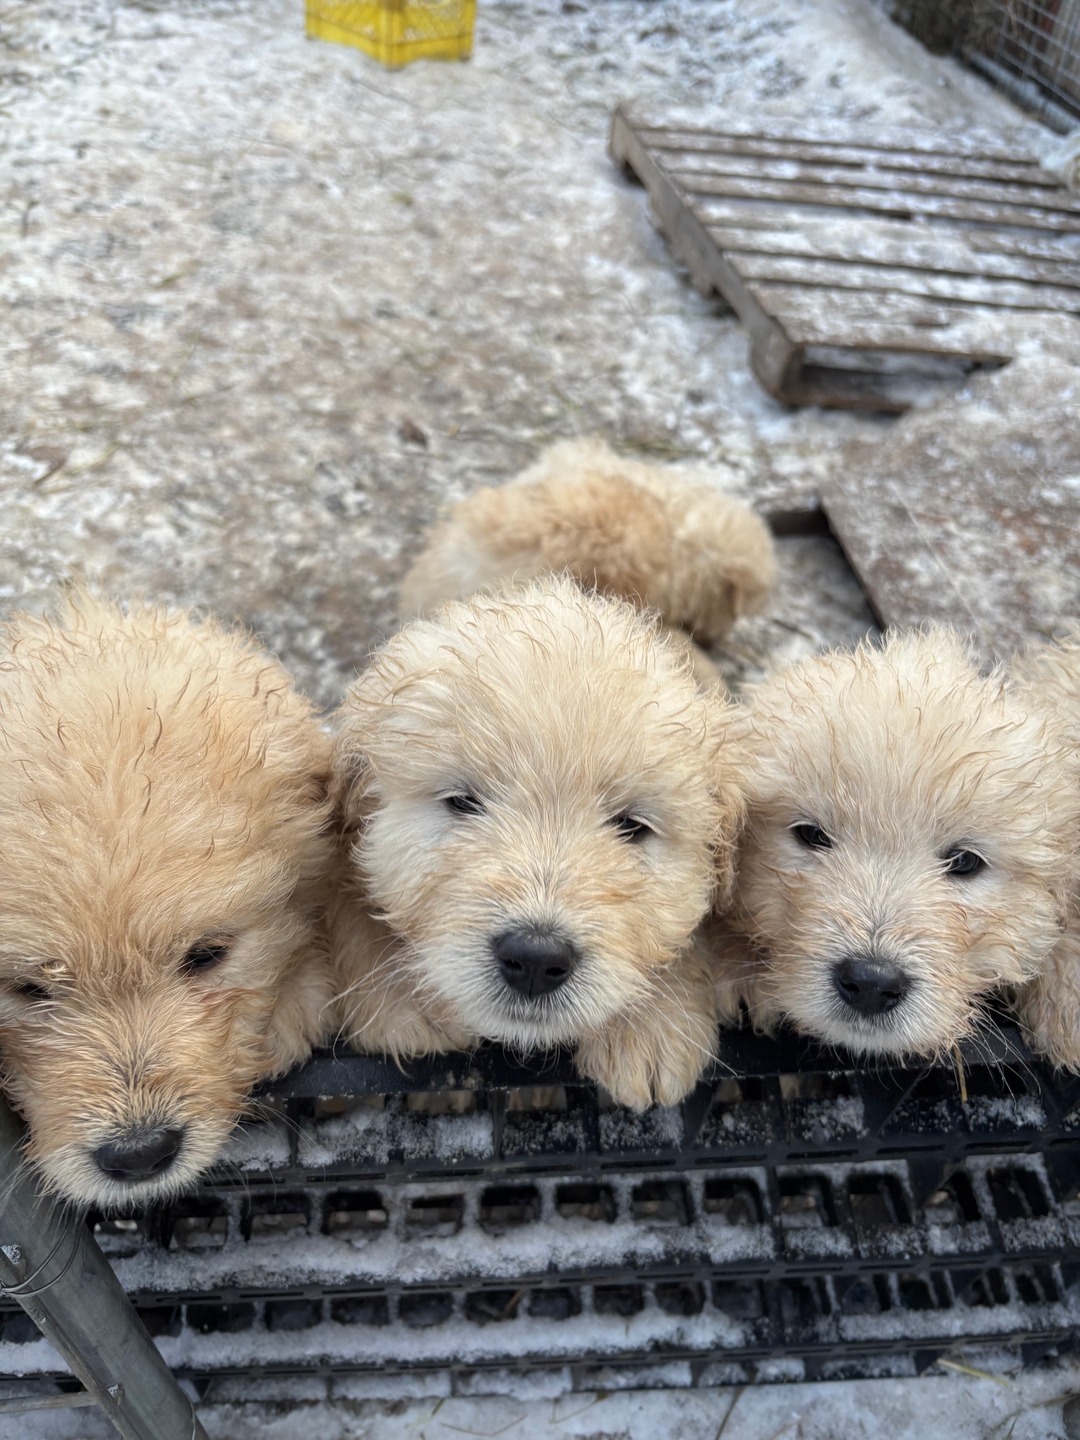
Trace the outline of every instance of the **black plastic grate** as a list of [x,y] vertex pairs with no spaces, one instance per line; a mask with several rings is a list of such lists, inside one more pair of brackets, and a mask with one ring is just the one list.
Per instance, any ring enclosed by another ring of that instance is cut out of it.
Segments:
[[[170,1361],[201,1385],[227,1376],[444,1373],[475,1388],[485,1371],[564,1369],[576,1388],[618,1383],[717,1384],[772,1377],[920,1372],[960,1345],[1012,1346],[1026,1360],[1073,1346],[1080,1323],[1080,1084],[1050,1075],[1007,1030],[954,1068],[870,1072],[791,1037],[725,1036],[725,1051],[740,1073],[718,1070],[680,1107],[633,1116],[581,1083],[564,1055],[529,1068],[492,1049],[400,1070],[371,1057],[319,1058],[265,1095],[266,1118],[245,1128],[223,1167],[190,1195],[141,1215],[87,1218]],[[11,1306],[0,1310],[0,1337],[16,1356],[34,1336]]]

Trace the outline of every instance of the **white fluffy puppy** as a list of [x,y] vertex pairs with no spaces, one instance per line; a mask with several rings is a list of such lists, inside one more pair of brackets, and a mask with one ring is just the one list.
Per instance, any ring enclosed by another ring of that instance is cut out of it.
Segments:
[[[1080,1070],[1080,881],[1073,887],[1065,931],[1036,976],[1016,994],[1016,1007],[1031,1044],[1055,1064],[1073,1070]],[[1075,757],[1080,757],[1080,627],[1063,641],[1034,649],[1014,662],[1012,669],[1015,684],[1023,697],[1058,710]],[[1080,817],[1080,785],[1073,790],[1073,814]]]
[[338,713],[335,772],[344,835],[344,882],[331,923],[344,1029],[359,1047],[408,1056],[469,1046],[484,1038],[528,1049],[571,1043],[580,1069],[628,1106],[675,1102],[691,1088],[716,1045],[716,1020],[707,960],[695,950],[695,931],[731,873],[731,854],[741,814],[740,761],[729,735],[732,707],[716,692],[697,687],[685,653],[629,604],[586,592],[567,577],[547,580],[449,605],[429,621],[414,621],[391,639],[352,688]]
[[436,528],[401,586],[402,614],[409,616],[429,613],[447,600],[464,599],[493,584],[567,571],[583,584],[659,611],[668,626],[683,630],[704,646],[722,639],[739,616],[758,610],[776,577],[776,562],[768,527],[747,505],[723,493],[700,472],[625,459],[596,439],[562,441],[546,450],[535,464],[504,485],[479,489],[456,506]]
[[166,1198],[193,1184],[220,1153],[254,1084],[303,1060],[323,1032],[332,995],[322,921],[334,847],[329,832],[330,745],[307,700],[295,690],[280,663],[247,636],[209,619],[134,603],[127,610],[75,592],[60,599],[54,621],[16,614],[0,630],[0,1046],[4,1084],[31,1126],[29,1153],[49,1187],[75,1203],[121,1208]]
[[981,676],[956,635],[938,629],[889,636],[883,644],[803,659],[753,690],[745,728],[748,818],[740,849],[731,931],[716,953],[720,1013],[733,1018],[742,998],[761,1027],[785,1017],[821,1040],[860,1052],[902,1056],[938,1056],[974,1027],[987,991],[1021,984],[1042,971],[1062,937],[1076,871],[1076,754],[1059,722],[1009,689],[1000,673]]

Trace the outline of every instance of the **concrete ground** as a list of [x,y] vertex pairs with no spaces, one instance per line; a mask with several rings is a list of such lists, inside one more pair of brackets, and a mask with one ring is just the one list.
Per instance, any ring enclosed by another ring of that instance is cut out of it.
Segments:
[[[982,130],[1041,146],[1044,134],[975,76],[927,54],[866,0],[480,0],[475,58],[468,64],[420,64],[390,75],[351,49],[305,41],[298,0],[8,0],[0,31],[0,606],[42,606],[56,582],[78,575],[107,590],[211,607],[257,628],[322,704],[330,705],[394,618],[394,589],[431,518],[446,501],[512,474],[555,437],[597,433],[635,454],[699,463],[764,509],[809,505],[821,481],[927,424],[927,413],[902,419],[782,409],[759,390],[747,367],[747,339],[732,316],[696,295],[649,224],[644,194],[615,172],[604,152],[608,115],[619,100],[692,105],[734,116],[804,115]],[[1060,1397],[1080,1384],[1073,1371],[1042,1371],[998,1382],[972,1377],[745,1390],[728,1421],[731,1392],[570,1398],[554,1402],[338,1399],[299,1392],[206,1411],[212,1435],[274,1439],[537,1434],[607,1440],[663,1435],[751,1440],[878,1435],[1028,1440],[1061,1434]],[[722,658],[734,682],[772,660],[861,635],[873,621],[844,558],[826,537],[782,541],[783,580],[765,616],[738,626]],[[987,404],[1018,414],[1035,433],[1062,423],[1060,412],[1039,406],[1039,365],[1080,372],[1080,330],[1066,322],[1027,339],[1022,392],[1004,371],[942,401],[941,426],[975,453]],[[0,1422],[0,1436],[96,1437],[106,1432],[89,1411]]]
[[[329,705],[394,619],[394,588],[432,515],[449,499],[515,472],[553,437],[596,432],[634,453],[704,462],[763,506],[804,501],[853,440],[891,444],[897,423],[872,417],[783,410],[755,385],[738,323],[687,285],[648,221],[644,194],[615,172],[604,151],[609,114],[618,100],[690,104],[734,114],[791,114],[970,127],[1038,139],[1038,130],[976,77],[926,53],[867,0],[796,0],[781,11],[769,0],[482,0],[474,60],[387,73],[354,49],[304,40],[300,0],[33,0],[5,10],[0,68],[0,295],[8,320],[0,340],[0,604],[42,606],[56,580],[79,575],[108,590],[211,606],[257,628],[320,701]],[[795,541],[771,617],[735,635],[728,664],[734,679],[763,658],[861,634],[871,619],[828,542]]]
[[[1062,1403],[1080,1390],[1080,1368],[1073,1363],[1017,1373],[984,1371],[960,1358],[955,1369],[934,1378],[763,1385],[712,1390],[601,1392],[549,1397],[517,1394],[512,1397],[367,1399],[349,1395],[349,1382],[342,1383],[336,1399],[328,1402],[323,1381],[268,1382],[250,1388],[249,1399],[200,1406],[199,1415],[212,1440],[457,1440],[460,1436],[513,1440],[721,1440],[1074,1440],[1062,1421]],[[77,1410],[0,1419],[0,1440],[108,1440],[113,1431],[99,1411]]]

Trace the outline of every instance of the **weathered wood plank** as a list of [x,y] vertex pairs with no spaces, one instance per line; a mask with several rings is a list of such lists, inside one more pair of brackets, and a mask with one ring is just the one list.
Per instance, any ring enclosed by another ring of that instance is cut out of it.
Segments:
[[1060,260],[1064,263],[1076,263],[1080,258],[1080,235],[1055,235],[1051,233],[1010,229],[1004,232],[988,226],[968,229],[957,227],[951,231],[978,252],[1022,257]]
[[[955,353],[948,351],[931,352],[910,350],[911,335],[906,332],[909,347],[901,352],[879,348],[857,349],[849,345],[837,346],[809,344],[803,347],[804,368],[813,367],[820,369],[854,371],[876,376],[903,374],[924,380],[953,380],[961,378],[978,366],[987,365],[994,357],[985,356],[975,359],[968,343],[971,337],[960,330],[959,347]],[[955,332],[950,331],[950,340]]]
[[1047,176],[1033,156],[1023,157],[1009,162],[992,160],[980,156],[959,156],[952,152],[939,153],[905,149],[878,149],[852,144],[824,145],[793,138],[780,141],[720,134],[652,131],[647,142],[650,147],[666,155],[676,151],[704,155],[738,155],[790,159],[852,167],[881,166],[969,178],[979,178],[1023,184],[1047,184]]
[[711,225],[767,230],[785,229],[793,233],[829,235],[858,233],[911,244],[961,243],[977,254],[1045,260],[1069,266],[1080,264],[1080,234],[1057,234],[1052,231],[1028,229],[1001,229],[986,225],[968,225],[945,218],[913,226],[910,221],[881,215],[855,215],[850,225],[837,226],[837,218],[831,211],[825,215],[806,209],[797,209],[781,202],[740,197],[696,197],[693,208]]
[[965,306],[970,305],[1007,309],[1054,310],[1080,314],[1080,278],[1073,289],[977,277],[939,274],[915,267],[870,266],[822,258],[809,258],[740,252],[725,244],[721,248],[744,280],[845,291],[856,291],[875,298],[881,294],[921,296]]
[[646,184],[662,231],[701,289],[716,288],[731,302],[750,332],[752,367],[766,389],[785,402],[903,410],[923,396],[928,385],[960,380],[975,366],[1007,362],[1019,312],[1080,313],[1080,203],[1044,175],[1030,156],[1005,147],[942,136],[853,132],[845,126],[803,127],[756,125],[715,134],[680,124],[647,127],[617,111],[612,124],[611,152]]
[[836,479],[823,489],[822,504],[832,529],[860,581],[882,626],[893,628],[915,626],[933,622],[954,626],[976,635],[985,654],[992,648],[964,590],[957,585],[942,556],[935,550],[904,497],[903,490],[887,482],[875,488],[873,524],[868,526],[865,512],[869,501],[860,483],[846,483]]
[[[794,207],[807,206],[822,210],[863,211],[909,219],[917,217],[938,218],[983,223],[998,226],[1017,226],[1062,233],[1080,233],[1080,214],[1031,206],[954,199],[945,196],[832,185],[748,177],[692,175],[685,172],[668,172],[676,185],[696,202],[708,196],[745,197],[759,202],[767,198]],[[708,224],[711,218],[704,209],[699,215]]]
[[[1076,409],[1074,366],[1041,356],[1036,363],[1019,359],[1006,372],[979,380],[982,401],[978,436],[950,406],[912,412],[900,422],[890,443],[855,441],[846,447],[834,479],[823,488],[822,501],[833,528],[884,621],[893,625],[919,624],[932,619],[970,629],[987,659],[1005,659],[1014,648],[1055,633],[1080,615],[1080,430],[1069,422]],[[1031,426],[1031,413],[1059,414],[1060,424]]]
[[779,319],[793,344],[840,347],[850,350],[885,350],[897,353],[930,354],[972,358],[980,362],[1007,358],[991,343],[978,344],[978,313],[912,296],[847,292],[753,283],[750,287],[759,304]]
[[735,224],[709,225],[709,232],[724,252],[766,255],[785,255],[841,261],[870,266],[900,266],[943,275],[972,276],[1058,285],[1068,288],[1080,287],[1080,257],[1066,262],[979,251],[964,241],[959,231],[945,230],[928,238],[912,235],[912,229],[889,222],[866,220],[844,226],[818,219],[802,219],[797,227],[777,228],[775,211],[772,228],[754,228]]
[[1030,153],[1019,147],[1006,145],[993,137],[969,136],[926,129],[860,125],[858,140],[853,142],[851,122],[809,120],[793,125],[791,121],[768,122],[760,120],[745,126],[727,123],[722,131],[692,124],[660,123],[651,117],[628,116],[629,122],[647,145],[653,148],[666,139],[689,137],[713,139],[717,137],[778,143],[794,141],[825,147],[858,148],[878,152],[909,152],[942,157],[979,157],[1007,163],[1026,164],[1035,163]]
[[758,158],[726,155],[696,156],[684,151],[668,151],[663,154],[663,162],[681,184],[697,185],[701,176],[734,177],[885,191],[905,195],[923,195],[996,204],[1010,204],[1080,215],[1080,199],[1044,173],[1038,183],[1017,184],[980,178],[967,178],[891,167],[884,162],[877,167],[847,167],[782,158]]
[[781,394],[787,373],[798,366],[799,358],[780,324],[762,308],[723,256],[691,208],[635,132],[620,108],[613,115],[608,148],[617,163],[630,167],[648,189],[657,219],[675,254],[687,265],[696,286],[705,293],[715,289],[728,300],[751,335],[751,365],[767,392]]

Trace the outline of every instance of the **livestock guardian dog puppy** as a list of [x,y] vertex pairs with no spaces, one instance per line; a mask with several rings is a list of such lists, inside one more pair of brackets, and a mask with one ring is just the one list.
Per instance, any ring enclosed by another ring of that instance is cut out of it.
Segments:
[[1062,938],[1076,865],[1076,758],[1060,725],[1008,689],[1000,672],[981,677],[957,636],[941,629],[890,636],[882,645],[806,658],[753,689],[745,728],[747,811],[730,932],[717,946],[720,1013],[733,1019],[743,998],[758,1026],[768,1027],[783,1017],[825,1042],[870,1054],[933,1057],[949,1049],[977,1024],[980,998],[992,989],[1021,984],[1040,971]]
[[[585,585],[659,611],[667,625],[685,632],[705,646],[723,639],[738,617],[759,609],[777,574],[769,528],[747,505],[727,495],[697,472],[624,459],[597,440],[570,440],[551,446],[534,465],[503,486],[480,489],[458,504],[438,526],[402,584],[402,614],[425,615],[450,599],[464,599],[496,583],[567,571]],[[717,677],[706,660],[700,678],[709,683]]]
[[[1016,994],[1016,1007],[1032,1046],[1058,1066],[1080,1071],[1080,878],[1073,887],[1067,927],[1037,976]],[[1011,671],[1023,697],[1058,709],[1080,770],[1080,627],[1063,641],[1035,649],[1015,661]],[[1073,793],[1075,814],[1080,817],[1080,784]]]
[[731,852],[741,814],[738,757],[729,741],[731,708],[718,691],[700,691],[685,651],[658,636],[656,624],[625,603],[584,591],[569,578],[550,579],[448,605],[431,620],[413,622],[391,639],[352,688],[339,712],[335,767],[346,841],[345,880],[331,923],[345,1029],[355,1045],[401,1057],[464,1048],[486,1038],[528,1050],[565,1043],[575,1046],[578,1067],[624,1104],[674,1103],[690,1089],[716,1046],[716,1021],[707,958],[696,951],[695,930],[731,874]]
[[55,622],[18,615],[5,626],[0,643],[0,1045],[8,1091],[30,1123],[29,1155],[51,1188],[73,1201],[109,1209],[153,1201],[187,1186],[216,1157],[255,1082],[302,1059],[322,1026],[331,993],[324,947],[314,943],[321,888],[332,862],[328,829],[329,741],[277,662],[244,636],[187,615],[133,605],[128,613],[85,594],[62,601]]

